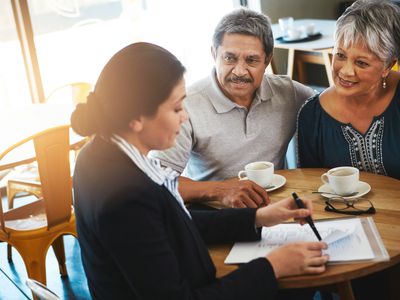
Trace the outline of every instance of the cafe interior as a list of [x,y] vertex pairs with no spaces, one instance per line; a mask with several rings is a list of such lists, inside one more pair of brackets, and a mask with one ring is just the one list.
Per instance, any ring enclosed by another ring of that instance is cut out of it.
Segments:
[[[332,85],[331,64],[335,21],[353,1],[331,0],[130,0],[1,0],[0,6],[0,189],[2,204],[0,208],[0,299],[91,299],[81,259],[73,208],[72,179],[75,158],[88,139],[77,136],[70,128],[70,115],[78,103],[84,103],[92,90],[102,68],[113,54],[130,43],[144,41],[158,44],[175,54],[186,66],[185,81],[189,85],[208,75],[214,64],[210,51],[211,39],[215,27],[220,18],[233,9],[242,6],[265,13],[271,19],[275,43],[273,59],[266,72],[286,75],[320,92]],[[374,218],[393,263],[376,266],[372,262],[358,264],[354,269],[343,265],[333,266],[325,277],[321,277],[319,284],[325,292],[317,293],[313,299],[353,299],[349,282],[358,273],[364,275],[375,270],[393,267],[397,263],[395,274],[399,275],[400,251],[400,223],[391,223],[386,220],[400,217],[400,210],[383,216],[379,214],[380,207],[373,202],[378,212]],[[286,168],[277,172],[286,178],[286,185],[270,193],[270,197],[283,198],[293,189],[301,193],[315,188],[296,165],[296,145],[293,138],[286,153]],[[388,195],[400,203],[399,180],[381,182],[371,175],[363,175],[372,187],[372,197],[383,198]],[[222,263],[232,245],[224,245],[223,248],[210,249],[217,265],[217,277],[234,269]],[[287,18],[302,32],[294,33],[286,43],[280,19]],[[301,287],[307,280],[303,278],[280,283],[283,288]],[[321,172],[311,172],[310,176],[319,180]],[[297,185],[288,179],[297,177]],[[380,209],[386,211],[386,201]],[[56,146],[50,147],[55,140]],[[304,37],[304,31],[310,32]]]

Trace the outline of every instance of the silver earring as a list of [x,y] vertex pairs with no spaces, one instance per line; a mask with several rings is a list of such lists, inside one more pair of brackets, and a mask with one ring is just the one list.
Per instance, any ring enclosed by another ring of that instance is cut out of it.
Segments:
[[382,85],[383,89],[386,89],[387,86],[386,77],[383,77],[382,80]]

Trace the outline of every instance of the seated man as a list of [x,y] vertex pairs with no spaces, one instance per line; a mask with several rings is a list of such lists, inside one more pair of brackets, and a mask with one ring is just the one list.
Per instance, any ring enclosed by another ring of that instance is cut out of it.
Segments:
[[212,54],[215,61],[215,67],[207,78],[201,80],[188,88],[185,106],[190,119],[183,124],[174,148],[164,151],[157,151],[150,154],[159,159],[164,164],[183,174],[180,178],[180,192],[185,201],[217,200],[230,207],[256,207],[268,202],[268,195],[264,189],[249,180],[240,181],[233,179],[246,164],[253,161],[272,161],[277,169],[283,168],[287,146],[295,131],[297,112],[306,99],[314,94],[313,90],[285,76],[281,76],[265,74],[265,70],[272,58],[274,42],[269,18],[263,14],[246,9],[238,9],[225,16],[216,27],[213,38]]

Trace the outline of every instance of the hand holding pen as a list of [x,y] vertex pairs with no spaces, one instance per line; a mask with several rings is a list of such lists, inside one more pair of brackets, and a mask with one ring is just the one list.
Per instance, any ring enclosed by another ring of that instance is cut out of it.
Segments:
[[[267,254],[266,257],[272,265],[276,278],[301,274],[315,274],[323,272],[326,268],[325,265],[329,259],[328,255],[324,254],[323,250],[327,249],[327,244],[323,242],[314,241],[316,242],[301,242],[291,243],[278,247]],[[263,226],[267,227],[279,224],[288,220],[294,219],[302,224],[307,223],[307,220],[311,220],[312,210],[312,200],[304,198],[301,205],[295,201],[292,197],[288,198],[274,202],[265,207],[260,208],[256,210],[256,226],[259,227]]]
[[297,221],[302,225],[307,223],[306,218],[312,215],[312,203],[310,200],[306,199],[303,200],[304,207],[300,208],[293,199],[290,197],[285,199],[272,203],[265,207],[259,208],[256,213],[256,225],[259,227],[264,226],[268,227],[293,219]]
[[[308,223],[319,241],[323,240],[322,239],[311,217],[312,216],[308,216],[304,218],[307,223]],[[292,195],[294,200],[299,209],[305,208],[304,202],[298,197],[296,193],[293,192]]]

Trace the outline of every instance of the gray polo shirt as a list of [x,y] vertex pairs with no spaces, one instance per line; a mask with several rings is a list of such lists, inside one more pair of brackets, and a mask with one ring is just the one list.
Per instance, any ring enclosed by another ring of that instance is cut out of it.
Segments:
[[242,170],[247,163],[255,161],[269,161],[274,163],[276,169],[283,168],[287,147],[295,131],[297,112],[306,99],[315,94],[313,90],[285,76],[265,74],[261,85],[257,92],[249,110],[233,102],[222,93],[216,81],[214,69],[211,75],[188,88],[187,95],[184,105],[190,118],[183,124],[174,147],[164,151],[151,151],[149,155],[160,159],[161,163],[174,169],[185,176],[195,180],[221,180],[234,177]]

